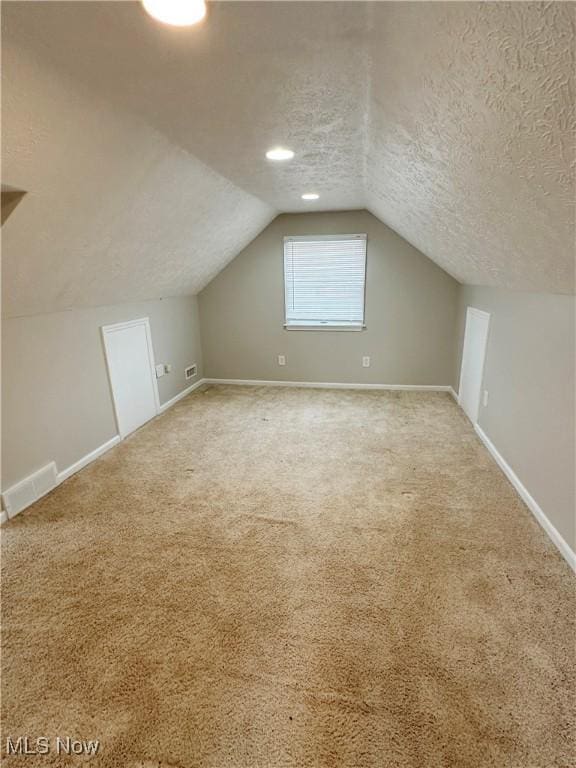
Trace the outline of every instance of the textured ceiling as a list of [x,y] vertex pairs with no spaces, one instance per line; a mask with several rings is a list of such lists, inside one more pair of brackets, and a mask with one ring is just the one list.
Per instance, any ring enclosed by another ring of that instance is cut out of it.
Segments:
[[380,42],[372,48],[372,92],[366,182],[367,203],[371,211],[462,282],[538,291],[567,292],[574,291],[575,105],[574,57],[576,4],[568,3],[393,3],[375,7],[374,27]]
[[[13,315],[198,291],[280,211],[367,208],[461,281],[540,291],[574,291],[574,5],[517,3],[210,2],[208,20],[197,28],[175,29],[154,23],[135,2],[3,2],[3,182],[29,192],[3,228],[5,313]],[[265,149],[278,143],[292,147],[298,154],[288,165],[274,165],[264,159]],[[318,203],[303,203],[299,196],[308,190],[321,193]]]

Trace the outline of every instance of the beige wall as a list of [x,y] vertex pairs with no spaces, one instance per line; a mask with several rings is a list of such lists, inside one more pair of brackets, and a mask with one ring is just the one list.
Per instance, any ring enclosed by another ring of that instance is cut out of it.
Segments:
[[[457,304],[458,283],[399,236],[366,211],[280,215],[199,294],[202,340],[206,377],[222,378],[398,384],[450,385],[454,363],[454,335]],[[283,235],[354,233],[368,233],[368,251],[366,297],[366,330],[361,332],[309,331],[284,331]],[[371,368],[362,368],[362,355],[371,355]],[[286,367],[277,366],[278,354],[287,355]]]
[[479,424],[549,519],[570,546],[575,548],[575,334],[575,298],[563,295],[518,293],[505,290],[472,286],[462,286],[459,300],[457,365],[453,380],[457,389],[467,306],[473,306],[491,313],[491,320],[485,365],[483,387],[489,393],[487,407],[480,406]]
[[131,304],[126,304],[7,319],[3,320],[2,337],[3,387],[2,392],[2,488],[6,489],[48,462],[55,461],[58,471],[62,471],[113,437],[117,432],[100,331],[102,325],[149,316],[156,362],[172,363],[173,371],[158,380],[160,403],[164,403],[191,384],[184,377],[185,365],[198,363],[198,380],[203,374],[196,298],[183,297]]

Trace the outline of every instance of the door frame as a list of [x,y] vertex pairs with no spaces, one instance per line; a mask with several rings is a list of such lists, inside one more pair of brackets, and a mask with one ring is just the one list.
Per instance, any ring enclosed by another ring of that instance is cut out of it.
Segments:
[[477,426],[482,398],[482,388],[484,377],[484,372],[487,353],[489,335],[490,331],[491,313],[485,311],[468,305],[467,310],[462,346],[462,355],[460,371],[458,398],[458,403],[462,408],[462,383],[465,358],[466,338],[466,330],[468,326],[469,317],[475,315],[481,319],[486,321],[487,326],[486,335],[481,366],[480,379],[480,390],[474,419],[470,419],[474,426]]
[[156,374],[154,353],[151,334],[150,322],[148,317],[138,318],[138,319],[101,326],[101,331],[104,348],[106,366],[110,391],[112,399],[118,434],[122,440],[128,435],[120,429],[120,423],[109,364],[108,353],[108,336],[112,333],[136,326],[143,326],[145,331],[150,369],[153,385],[153,389],[155,404],[155,412],[157,416],[160,412],[160,404],[157,380]]

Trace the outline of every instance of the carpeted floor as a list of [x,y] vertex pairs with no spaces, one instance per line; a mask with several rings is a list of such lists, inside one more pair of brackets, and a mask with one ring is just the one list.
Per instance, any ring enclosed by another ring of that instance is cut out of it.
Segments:
[[[161,765],[182,768],[487,768],[567,768],[575,764],[574,581],[567,566],[484,449],[466,419],[447,394],[226,387],[195,392],[3,528],[3,737],[20,735],[100,739],[101,747],[90,765],[130,768]],[[5,758],[6,768],[73,764],[74,760],[54,752],[46,756]]]

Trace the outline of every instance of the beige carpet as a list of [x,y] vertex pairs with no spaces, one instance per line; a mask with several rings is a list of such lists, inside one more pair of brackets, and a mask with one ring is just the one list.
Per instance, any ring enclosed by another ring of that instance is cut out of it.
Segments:
[[[90,765],[127,767],[164,765],[182,768],[447,768],[567,768],[575,764],[574,581],[568,568],[487,453],[448,394],[334,391],[269,388],[213,387],[190,396],[7,525],[3,532],[3,735],[59,736],[101,740],[100,752]],[[52,752],[46,757],[6,758],[6,768],[73,764],[73,759]]]

